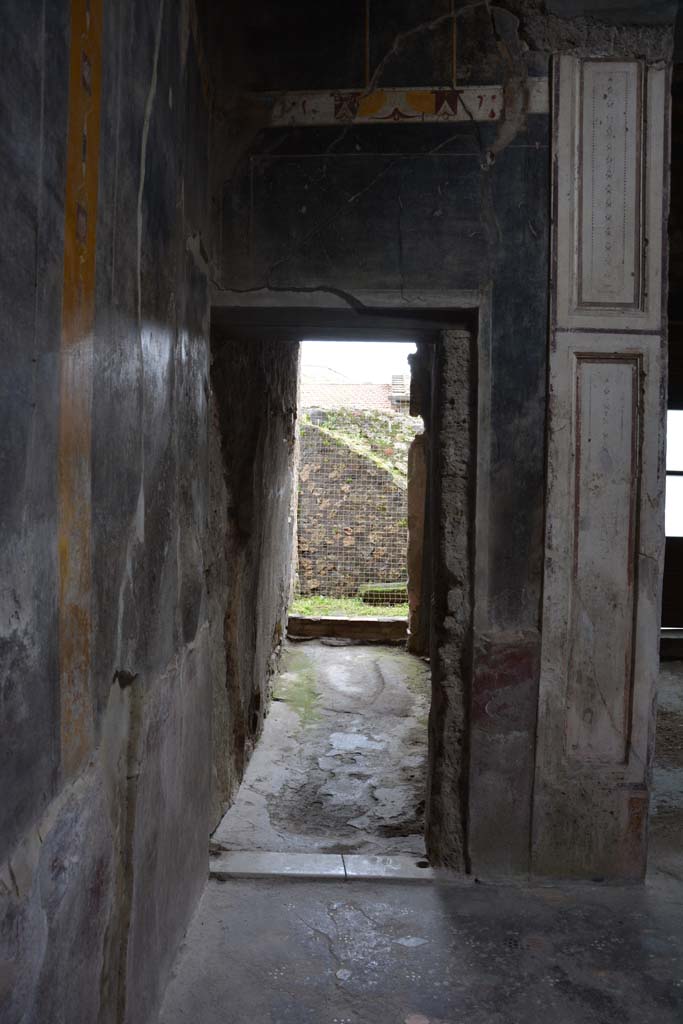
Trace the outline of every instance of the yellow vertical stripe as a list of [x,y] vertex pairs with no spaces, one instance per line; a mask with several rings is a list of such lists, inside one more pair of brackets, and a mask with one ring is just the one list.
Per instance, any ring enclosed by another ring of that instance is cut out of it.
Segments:
[[58,468],[58,523],[59,645],[61,725],[61,760],[63,776],[68,778],[80,770],[91,752],[93,733],[91,682],[92,577],[91,554],[91,424],[93,333],[95,298],[95,277],[102,62],[102,0],[71,0],[71,21],[65,201],[64,270],[60,358],[60,414]]
[[451,13],[452,17],[451,26],[451,72],[452,84],[455,89],[457,77],[457,24],[454,0],[451,0]]
[[370,83],[370,4],[371,0],[366,0],[364,16],[365,23],[364,28],[364,69],[365,85],[366,89]]

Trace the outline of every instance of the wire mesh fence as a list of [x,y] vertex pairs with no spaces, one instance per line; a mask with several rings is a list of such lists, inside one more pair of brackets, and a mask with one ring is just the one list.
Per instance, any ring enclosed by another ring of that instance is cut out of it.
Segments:
[[324,410],[304,410],[301,423],[298,504],[298,558],[294,608],[302,614],[382,615],[407,615],[406,562],[408,533],[407,492],[408,450],[421,421],[401,413],[344,409]]

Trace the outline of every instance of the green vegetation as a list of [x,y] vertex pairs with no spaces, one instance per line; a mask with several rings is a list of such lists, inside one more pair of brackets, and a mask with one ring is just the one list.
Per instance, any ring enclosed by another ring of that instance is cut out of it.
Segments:
[[[384,656],[394,662],[397,671],[411,691],[420,696],[427,696],[431,686],[429,665],[427,660],[416,656],[406,657],[405,650],[394,654],[389,652]],[[428,723],[428,716],[417,720],[422,727],[426,728]]]
[[[367,458],[389,473],[398,484],[405,487],[407,483],[407,467],[408,449],[416,433],[421,432],[421,419],[400,414],[340,409],[325,411],[324,423],[315,428],[332,442],[343,444],[358,454]],[[305,414],[301,421],[305,425],[312,425],[309,417]]]
[[390,605],[370,606],[357,597],[340,598],[317,596],[296,597],[289,609],[290,614],[309,617],[332,616],[343,618],[383,617],[408,617],[408,603],[403,603]]
[[396,582],[398,583],[371,583],[361,584],[358,589],[358,597],[367,605],[379,606],[387,604],[395,604],[404,601],[407,597],[407,583]]

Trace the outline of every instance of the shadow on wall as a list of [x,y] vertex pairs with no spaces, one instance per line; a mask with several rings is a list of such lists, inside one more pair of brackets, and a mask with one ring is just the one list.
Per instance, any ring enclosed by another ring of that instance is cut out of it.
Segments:
[[210,439],[210,499],[208,576],[211,674],[213,686],[212,825],[216,825],[235,794],[262,726],[269,699],[269,686],[284,632],[291,577],[293,526],[290,514],[293,487],[298,360],[298,342],[246,342],[215,337],[212,342]]

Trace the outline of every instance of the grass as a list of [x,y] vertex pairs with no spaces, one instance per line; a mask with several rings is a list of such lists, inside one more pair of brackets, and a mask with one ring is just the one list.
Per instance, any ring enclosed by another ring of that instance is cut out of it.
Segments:
[[387,617],[399,617],[408,619],[408,603],[369,606],[358,597],[337,598],[318,596],[297,597],[289,608],[289,614],[309,617],[332,616],[343,618]]
[[[340,409],[325,411],[323,422],[318,428],[349,447],[358,454],[370,459],[390,474],[402,487],[406,487],[408,450],[413,438],[423,428],[420,419],[401,413],[376,412]],[[304,416],[304,423],[310,422],[310,417]]]
[[396,484],[403,489],[407,489],[407,455],[406,457],[406,471],[396,466],[389,460],[377,454],[366,440],[337,430],[333,430],[323,425],[306,424],[306,427],[317,431],[336,445],[346,447],[357,455],[370,461],[380,469],[389,474]]

